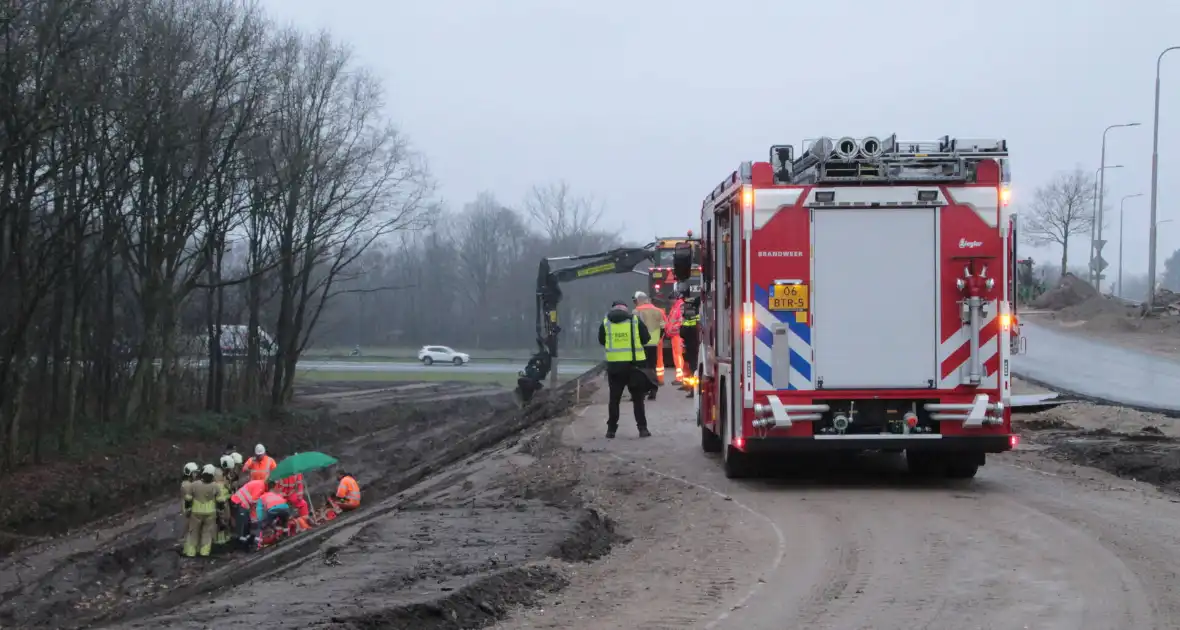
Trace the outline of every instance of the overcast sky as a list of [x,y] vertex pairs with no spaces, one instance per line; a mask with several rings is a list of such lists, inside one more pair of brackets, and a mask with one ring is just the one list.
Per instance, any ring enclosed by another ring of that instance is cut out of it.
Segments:
[[[635,241],[694,228],[703,196],[745,160],[766,160],[768,146],[822,135],[885,136],[895,132],[904,140],[937,140],[941,135],[1008,138],[1012,154],[1014,202],[1017,206],[1054,173],[1080,165],[1093,171],[1099,164],[1103,128],[1114,123],[1141,122],[1143,127],[1112,130],[1108,136],[1107,163],[1126,167],[1107,171],[1108,261],[1117,261],[1118,202],[1124,194],[1145,193],[1127,202],[1127,272],[1146,271],[1153,88],[1156,55],[1168,45],[1180,45],[1180,3],[1175,0],[941,0],[806,2],[779,0],[599,0],[595,2],[551,0],[263,0],[272,16],[307,29],[325,28],[354,48],[360,62],[376,70],[387,86],[391,115],[428,158],[448,205],[457,209],[483,189],[515,206],[533,184],[560,179],[607,204],[606,227],[621,228]],[[1160,130],[1160,218],[1177,220],[1160,226],[1161,262],[1180,242],[1180,54],[1165,57]],[[1058,252],[1032,252],[1039,259],[1058,258]],[[1086,248],[1081,241],[1073,255],[1080,263]]]

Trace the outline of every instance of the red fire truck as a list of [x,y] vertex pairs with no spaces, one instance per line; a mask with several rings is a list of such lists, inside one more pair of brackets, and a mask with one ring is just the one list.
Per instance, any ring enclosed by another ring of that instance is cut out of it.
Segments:
[[1010,424],[1010,354],[1020,346],[1014,336],[1014,222],[1008,210],[1008,155],[1006,141],[944,138],[936,142],[900,142],[893,138],[820,138],[796,159],[791,145],[771,146],[769,162],[744,163],[705,198],[702,210],[701,364],[696,411],[705,452],[721,452],[727,477],[753,475],[756,458],[799,451],[904,451],[912,473],[972,478],[989,453],[1008,451],[1018,443]]

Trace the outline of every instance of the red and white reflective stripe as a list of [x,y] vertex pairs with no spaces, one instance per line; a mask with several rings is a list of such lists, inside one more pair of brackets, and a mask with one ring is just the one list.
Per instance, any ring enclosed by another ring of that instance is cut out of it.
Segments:
[[1011,302],[1016,297],[1010,294],[1010,274],[1015,272],[1010,266],[1011,259],[1010,246],[1010,224],[1002,215],[1000,221],[1001,227],[1002,259],[1000,313],[1000,329],[998,337],[999,351],[999,373],[998,378],[1000,389],[1000,399],[1006,409],[1011,405],[1011,377],[1010,362],[1011,340],[1013,318],[1011,310]]
[[256,500],[248,491],[248,485],[245,485],[237,491],[233,498],[235,502],[246,508],[252,507]]

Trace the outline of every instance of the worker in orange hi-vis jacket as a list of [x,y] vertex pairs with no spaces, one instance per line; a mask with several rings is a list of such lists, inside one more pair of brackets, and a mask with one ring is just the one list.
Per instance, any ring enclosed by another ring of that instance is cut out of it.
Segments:
[[[664,371],[662,347],[662,341],[667,329],[668,319],[663,310],[652,304],[649,296],[641,291],[637,291],[632,298],[635,304],[634,314],[642,321],[649,331],[650,337],[649,343],[645,347],[645,357],[647,368],[654,368],[658,384],[662,385],[664,381]],[[658,386],[650,391],[648,396],[650,400],[655,400]]]
[[667,331],[671,341],[671,346],[675,370],[674,383],[680,384],[685,374],[684,365],[684,343],[680,333],[680,329],[683,322],[683,309],[684,299],[682,294],[678,294],[669,311]]

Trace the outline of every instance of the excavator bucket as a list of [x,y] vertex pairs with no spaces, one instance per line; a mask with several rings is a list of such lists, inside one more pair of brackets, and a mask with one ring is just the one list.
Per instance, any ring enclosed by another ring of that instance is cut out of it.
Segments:
[[514,392],[518,405],[523,408],[531,401],[535,393],[543,387],[541,382],[527,376],[520,376],[518,379],[518,384]]

